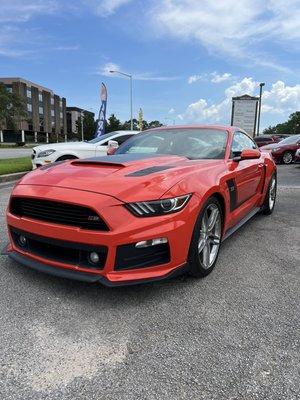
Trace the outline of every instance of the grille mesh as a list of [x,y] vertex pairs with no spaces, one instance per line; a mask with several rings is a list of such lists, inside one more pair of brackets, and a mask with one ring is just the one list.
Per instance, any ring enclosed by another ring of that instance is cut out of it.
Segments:
[[90,208],[56,201],[42,200],[33,198],[15,197],[11,199],[10,212],[15,215],[21,217],[26,217],[38,220],[50,222],[63,225],[67,225],[79,227],[83,229],[93,230],[108,231],[109,228],[99,215]]

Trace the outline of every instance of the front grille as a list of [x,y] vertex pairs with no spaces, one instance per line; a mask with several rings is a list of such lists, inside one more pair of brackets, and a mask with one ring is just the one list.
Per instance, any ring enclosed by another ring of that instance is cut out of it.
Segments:
[[170,244],[166,243],[144,248],[136,248],[134,244],[122,245],[117,247],[115,265],[115,270],[131,269],[144,268],[158,265],[163,264],[170,262],[170,252],[169,245]]
[[[15,246],[21,250],[27,253],[39,256],[45,259],[82,267],[94,269],[103,269],[106,261],[107,253],[107,247],[103,246],[88,245],[84,244],[65,241],[54,239],[32,234],[12,227],[10,227],[10,232]],[[96,263],[92,263],[89,258],[90,252],[96,252],[99,256],[99,261]],[[21,244],[20,237],[22,234],[26,239],[26,244]]]
[[58,224],[74,226],[79,227],[83,229],[104,231],[108,231],[109,228],[99,215],[90,208],[56,201],[44,200],[22,197],[13,197],[10,204],[10,212],[14,215],[21,217],[26,217],[38,220],[50,222]]

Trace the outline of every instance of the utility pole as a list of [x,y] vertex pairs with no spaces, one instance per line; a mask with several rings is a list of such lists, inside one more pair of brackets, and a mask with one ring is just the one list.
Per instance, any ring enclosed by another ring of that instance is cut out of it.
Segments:
[[265,86],[265,83],[262,82],[258,85],[260,86],[259,103],[258,117],[257,130],[257,136],[259,136],[260,132],[260,124],[261,112],[261,108],[262,94],[263,86]]

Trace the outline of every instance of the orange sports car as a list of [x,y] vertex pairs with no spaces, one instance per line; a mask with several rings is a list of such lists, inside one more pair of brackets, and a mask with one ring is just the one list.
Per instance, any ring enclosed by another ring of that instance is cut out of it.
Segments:
[[117,286],[166,278],[186,271],[197,277],[202,277],[210,273],[216,264],[221,244],[226,238],[258,212],[272,214],[276,198],[276,167],[270,154],[260,151],[253,140],[241,129],[230,126],[199,126],[163,127],[142,132],[125,142],[114,155],[87,159],[66,161],[45,166],[28,174],[14,187],[7,212],[9,240],[5,253],[17,263],[36,270],[63,277],[91,282],[99,282],[109,286]]

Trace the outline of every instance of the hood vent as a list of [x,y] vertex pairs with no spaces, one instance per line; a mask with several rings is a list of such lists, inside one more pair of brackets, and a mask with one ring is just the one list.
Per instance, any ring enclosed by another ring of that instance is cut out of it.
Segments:
[[136,171],[125,176],[130,177],[136,177],[145,176],[154,173],[163,171],[175,167],[173,166],[153,166],[151,167]]

